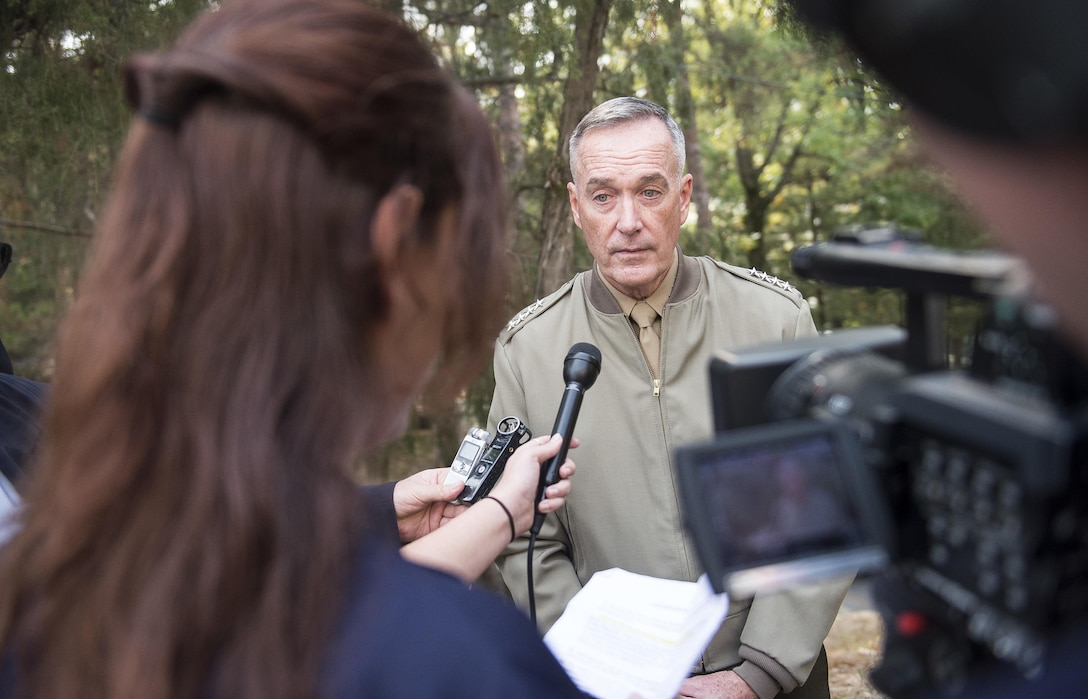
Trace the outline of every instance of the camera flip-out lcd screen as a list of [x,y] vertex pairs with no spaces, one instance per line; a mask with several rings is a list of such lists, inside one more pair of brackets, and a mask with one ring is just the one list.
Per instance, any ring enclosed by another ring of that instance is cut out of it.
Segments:
[[872,571],[887,565],[890,527],[878,505],[874,480],[861,459],[854,434],[842,425],[813,420],[799,420],[770,424],[722,434],[710,441],[677,449],[677,466],[686,520],[704,566],[715,589],[741,598],[838,575]]

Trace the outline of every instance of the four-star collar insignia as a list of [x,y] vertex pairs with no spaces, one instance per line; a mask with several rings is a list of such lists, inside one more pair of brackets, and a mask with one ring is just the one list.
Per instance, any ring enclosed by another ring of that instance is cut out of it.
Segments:
[[792,285],[786,281],[752,267],[749,271],[749,275],[753,277],[789,292],[794,292],[799,291]]
[[543,300],[542,299],[538,299],[521,311],[508,322],[506,329],[510,330],[516,327],[544,305]]

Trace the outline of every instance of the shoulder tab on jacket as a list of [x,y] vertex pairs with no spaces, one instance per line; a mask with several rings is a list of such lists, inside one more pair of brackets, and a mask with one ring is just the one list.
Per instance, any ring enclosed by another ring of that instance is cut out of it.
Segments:
[[535,301],[518,312],[504,327],[500,332],[498,339],[499,343],[506,344],[522,328],[528,323],[539,316],[572,291],[575,280],[581,275],[577,275],[565,283],[555,291],[543,298]]
[[802,293],[789,282],[752,267],[748,268],[740,267],[711,258],[716,266],[736,276],[773,290],[799,304],[805,300]]

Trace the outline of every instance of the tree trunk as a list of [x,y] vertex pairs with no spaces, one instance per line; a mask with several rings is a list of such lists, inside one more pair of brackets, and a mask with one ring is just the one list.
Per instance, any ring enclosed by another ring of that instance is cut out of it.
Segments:
[[685,136],[687,169],[693,177],[692,199],[697,217],[696,225],[698,244],[704,252],[709,251],[712,226],[711,219],[709,190],[705,177],[701,153],[694,101],[692,97],[690,79],[686,61],[687,42],[682,23],[683,12],[681,0],[670,0],[663,9],[669,32],[670,47],[674,63],[677,67],[676,98],[676,118]]
[[739,141],[734,147],[734,155],[738,176],[744,196],[745,208],[744,220],[745,234],[753,238],[754,245],[748,251],[748,265],[760,269],[765,269],[766,257],[765,244],[763,235],[768,204],[761,190],[760,177],[763,169],[755,164],[755,157],[752,149],[743,145]]
[[[498,138],[500,149],[503,155],[505,173],[509,182],[516,183],[520,182],[525,168],[525,151],[521,133],[521,121],[516,94],[516,84],[507,82],[499,87],[499,111],[497,124]],[[506,65],[509,71],[509,61]]]
[[769,208],[769,201],[755,192],[746,189],[745,194],[746,210],[744,218],[749,234],[754,234],[754,245],[749,249],[747,257],[749,266],[763,271],[767,270],[766,236],[764,231]]
[[579,120],[593,107],[594,90],[598,73],[598,63],[611,4],[611,0],[579,0],[576,4],[575,33],[575,64],[568,74],[564,89],[564,101],[560,120],[556,154],[548,169],[542,218],[542,240],[536,288],[537,297],[543,297],[563,284],[572,275],[573,226],[566,187],[569,177],[568,140]]
[[766,224],[771,205],[787,185],[793,183],[798,162],[804,152],[802,146],[815,117],[815,107],[810,110],[809,117],[802,128],[800,138],[790,149],[789,154],[780,161],[780,173],[775,180],[763,187],[762,180],[768,164],[774,162],[783,147],[782,138],[789,108],[789,103],[783,103],[775,133],[767,144],[760,165],[756,166],[756,160],[753,150],[739,141],[734,150],[738,175],[744,192],[746,211],[744,218],[747,234],[754,237],[755,244],[748,252],[749,265],[762,270],[767,270]]
[[[505,80],[498,87],[497,139],[502,156],[505,180],[508,184],[507,190],[510,231],[509,249],[515,258],[520,256],[517,252],[519,231],[533,229],[533,222],[526,223],[523,202],[525,195],[526,148],[522,131],[523,126],[517,93],[517,83]],[[509,301],[514,307],[508,309],[511,313],[515,312],[530,290],[525,278],[528,274],[525,266],[519,261],[512,265],[514,273]],[[502,75],[514,75],[513,60],[508,47],[503,46],[496,61]]]

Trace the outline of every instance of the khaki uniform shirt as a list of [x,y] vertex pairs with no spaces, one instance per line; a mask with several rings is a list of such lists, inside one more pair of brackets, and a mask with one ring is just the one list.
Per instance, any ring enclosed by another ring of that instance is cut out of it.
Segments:
[[[707,367],[713,351],[816,334],[809,307],[796,288],[765,274],[704,258],[681,256],[674,286],[660,322],[661,344],[658,379],[654,379],[629,322],[595,271],[582,272],[556,292],[520,312],[499,336],[494,360],[496,388],[488,420],[491,427],[508,414],[522,418],[536,436],[551,431],[564,387],[562,368],[568,350],[577,342],[591,342],[602,351],[600,376],[583,397],[575,432],[582,445],[570,454],[579,467],[565,508],[548,516],[535,545],[533,574],[538,621],[544,631],[562,614],[566,604],[596,572],[614,567],[655,577],[695,581],[703,571],[684,527],[672,461],[675,446],[711,437],[713,426]],[[806,680],[851,581],[843,579],[832,584],[731,602],[729,614],[695,671],[707,673],[732,667],[762,698],[793,689]],[[509,593],[520,606],[527,608],[526,562],[527,536],[514,541],[496,563]]]

